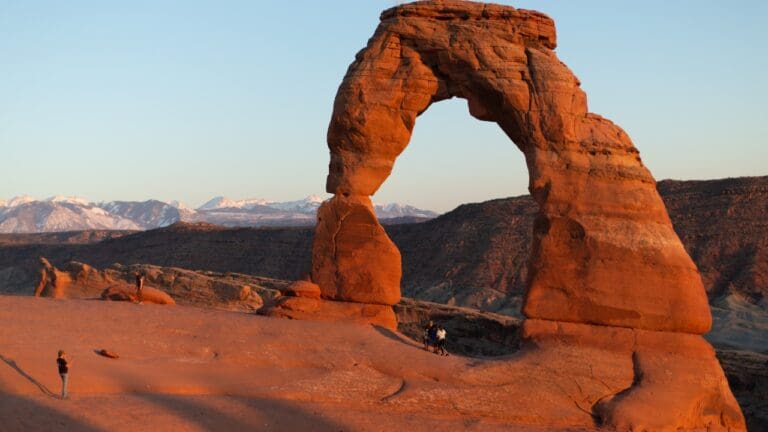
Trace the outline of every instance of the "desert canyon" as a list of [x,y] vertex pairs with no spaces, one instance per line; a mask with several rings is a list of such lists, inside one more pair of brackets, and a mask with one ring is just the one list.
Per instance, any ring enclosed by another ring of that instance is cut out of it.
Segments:
[[[381,431],[385,430],[560,431],[741,431],[765,425],[764,404],[749,405],[749,421],[731,389],[766,391],[765,352],[743,357],[739,350],[760,339],[720,326],[729,309],[716,307],[714,336],[711,305],[721,301],[765,302],[765,224],[754,217],[748,249],[740,226],[727,231],[706,224],[712,214],[749,212],[744,195],[765,208],[768,194],[766,177],[705,183],[656,182],[627,134],[611,121],[589,112],[579,81],[554,52],[557,45],[554,21],[540,12],[456,0],[437,0],[403,4],[384,11],[375,33],[350,66],[337,92],[327,136],[330,160],[325,190],[334,196],[319,205],[314,228],[247,229],[183,223],[145,232],[92,231],[0,237],[0,399],[0,430],[146,430],[176,430]],[[408,144],[418,116],[433,104],[453,97],[465,99],[473,118],[497,123],[526,158],[530,196],[465,206],[428,222],[382,226],[371,200]],[[429,318],[445,322],[453,339],[452,356],[440,357],[422,349],[420,332]],[[72,354],[71,400],[61,402],[53,363],[59,347]],[[135,304],[131,277],[138,272],[148,278],[143,304]],[[116,359],[99,355],[100,349],[120,355]]]

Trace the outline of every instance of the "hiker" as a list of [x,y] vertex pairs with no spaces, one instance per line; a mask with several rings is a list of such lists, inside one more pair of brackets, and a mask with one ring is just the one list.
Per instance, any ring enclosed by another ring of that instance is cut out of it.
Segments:
[[431,320],[430,323],[426,330],[426,337],[427,341],[426,342],[425,349],[429,351],[429,347],[433,347],[436,353],[437,347],[437,333],[438,327]]
[[62,384],[61,399],[68,399],[67,387],[68,381],[68,371],[70,363],[66,358],[66,354],[63,350],[59,350],[56,362],[57,362],[59,374],[62,380]]
[[430,329],[435,326],[434,325],[433,321],[430,320],[428,324],[424,329],[423,338],[424,350],[428,350],[429,348],[429,339]]
[[436,331],[436,348],[435,352],[441,355],[445,356],[449,355],[445,348],[446,342],[446,335],[447,333],[444,327],[441,324]]
[[135,282],[136,288],[136,302],[138,303],[142,303],[142,291],[144,284],[145,277],[143,273],[137,272],[135,274],[136,278]]

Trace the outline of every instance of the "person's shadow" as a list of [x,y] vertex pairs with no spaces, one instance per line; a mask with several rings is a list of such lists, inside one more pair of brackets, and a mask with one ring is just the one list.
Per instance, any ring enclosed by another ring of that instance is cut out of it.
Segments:
[[0,359],[13,369],[19,374],[26,379],[39,388],[42,393],[50,397],[55,398],[59,398],[59,396],[51,391],[44,385],[28,374],[22,369],[20,368],[14,360],[6,358],[6,357],[0,354]]

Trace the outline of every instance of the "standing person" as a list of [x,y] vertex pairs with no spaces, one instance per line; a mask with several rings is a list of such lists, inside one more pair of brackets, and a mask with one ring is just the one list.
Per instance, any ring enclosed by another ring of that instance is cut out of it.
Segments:
[[429,327],[427,333],[428,345],[434,348],[433,352],[437,352],[437,334],[438,326],[433,324]]
[[70,363],[66,358],[66,354],[63,350],[59,350],[57,358],[58,371],[62,381],[61,400],[68,399],[67,385],[68,383],[68,371]]
[[448,353],[445,348],[446,342],[446,337],[447,333],[444,327],[440,325],[436,333],[437,341],[436,348],[436,352],[444,356],[448,356]]
[[136,299],[137,303],[142,303],[142,291],[144,284],[145,277],[143,273],[137,272],[135,273],[136,281],[135,279],[136,291]]
[[424,350],[429,350],[430,342],[430,335],[434,326],[434,321],[430,320],[424,330],[423,338]]

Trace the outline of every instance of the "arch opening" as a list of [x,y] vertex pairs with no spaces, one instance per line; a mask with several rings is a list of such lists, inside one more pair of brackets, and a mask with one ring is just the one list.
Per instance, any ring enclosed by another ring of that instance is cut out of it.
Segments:
[[[421,198],[420,205],[431,196],[439,196],[442,203],[449,196],[451,214],[419,224],[385,225],[386,232],[400,250],[402,259],[401,293],[407,297],[520,317],[531,241],[531,223],[537,207],[527,192],[527,171],[523,155],[495,122],[477,121],[467,113],[467,100],[452,98],[433,104],[417,118],[409,145],[398,158],[391,175],[372,199],[380,203],[383,196],[401,196],[406,193]],[[522,233],[518,226],[525,226]]]

